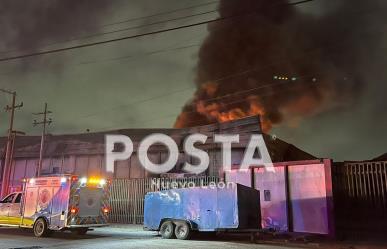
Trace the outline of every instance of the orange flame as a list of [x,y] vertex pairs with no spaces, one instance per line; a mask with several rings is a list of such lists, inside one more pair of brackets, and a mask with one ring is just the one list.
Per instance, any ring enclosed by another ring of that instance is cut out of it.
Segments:
[[198,101],[196,104],[196,111],[201,114],[205,116],[209,119],[214,119],[219,122],[225,122],[234,120],[249,116],[257,115],[261,115],[262,126],[262,130],[265,132],[269,131],[272,127],[272,122],[265,117],[266,113],[264,107],[260,103],[257,97],[248,97],[249,105],[249,109],[244,111],[240,108],[234,108],[227,110],[227,104],[219,103],[212,103],[206,104],[205,101]]

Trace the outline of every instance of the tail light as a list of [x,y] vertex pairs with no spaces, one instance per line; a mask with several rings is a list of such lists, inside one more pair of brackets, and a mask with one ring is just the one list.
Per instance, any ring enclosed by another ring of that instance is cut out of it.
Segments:
[[74,207],[70,209],[70,213],[73,214],[77,213],[77,208],[74,208]]
[[106,208],[103,208],[103,213],[107,214],[108,212],[109,214],[110,210],[108,207],[104,207]]

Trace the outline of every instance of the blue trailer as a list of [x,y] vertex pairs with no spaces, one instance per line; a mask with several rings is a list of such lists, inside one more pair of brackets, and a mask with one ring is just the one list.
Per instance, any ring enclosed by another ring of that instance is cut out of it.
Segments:
[[144,230],[160,231],[161,237],[169,239],[173,238],[184,239],[188,239],[193,231],[223,231],[253,229],[261,229],[260,198],[259,191],[245,186],[232,183],[223,188],[217,187],[201,187],[174,189],[156,192],[147,193],[145,197],[144,214]]

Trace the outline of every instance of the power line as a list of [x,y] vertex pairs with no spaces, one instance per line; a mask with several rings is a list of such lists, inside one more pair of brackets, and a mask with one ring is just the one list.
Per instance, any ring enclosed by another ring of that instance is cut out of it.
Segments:
[[182,11],[196,8],[206,6],[216,4],[220,2],[218,1],[214,1],[206,3],[191,6],[177,9],[172,10],[163,12],[156,13],[151,15],[141,17],[137,17],[124,20],[120,21],[113,22],[108,24],[102,25],[102,27],[115,25],[129,22],[141,20],[150,18],[158,16],[166,15],[167,14],[171,14]]
[[[232,74],[226,76],[211,80],[207,80],[210,82],[217,82],[246,74],[253,71],[262,70],[268,67],[271,67],[279,63],[284,60],[279,60],[281,61],[276,61],[276,63],[272,63],[260,68],[254,68],[246,70]],[[229,97],[235,95],[244,94],[259,89],[277,85],[281,85],[286,84],[281,82],[282,83],[269,84],[267,85],[235,92],[232,94],[227,94],[213,98],[210,98],[203,101],[206,102],[213,100],[216,100]],[[171,95],[176,93],[177,92],[183,91],[191,89],[196,88],[195,86],[187,88],[178,90],[179,91],[169,93],[162,95],[157,96],[147,99],[141,100],[142,103],[153,100]],[[319,52],[319,46],[318,48],[314,48],[304,53],[303,52],[301,57],[300,55],[297,60],[303,58],[306,54],[310,54],[312,52]],[[122,105],[116,108],[119,108],[139,103],[140,102],[133,102],[128,104]],[[96,116],[100,113],[95,113],[92,115],[85,116],[87,117]],[[339,40],[342,42],[336,43],[337,42],[333,43],[337,45],[345,42],[341,39]],[[297,76],[297,79],[308,77],[309,76]],[[116,109],[112,108],[108,110],[111,110]],[[332,48],[336,47],[337,46],[332,46]],[[332,44],[327,44],[330,45],[334,45]],[[78,118],[82,118],[84,117],[80,117]],[[106,127],[109,128],[111,127]]]
[[[110,111],[132,105],[146,102],[165,97],[181,92],[197,88],[194,86],[186,88],[180,89],[175,91],[145,99],[118,106],[112,108],[106,109],[102,112],[98,112],[77,117],[77,119],[82,119],[91,117],[96,116],[107,111]],[[276,61],[274,63],[268,64],[262,67],[249,69],[232,74],[217,78],[218,79],[207,80],[213,82],[219,82],[228,79],[236,77],[256,71],[260,70],[277,65],[283,62],[288,60],[288,58],[284,58]],[[292,59],[297,60],[303,59],[305,55],[310,54],[314,52],[319,52],[320,47],[316,47],[311,49],[310,50],[300,54],[297,58]],[[216,99],[227,98],[230,95],[225,95],[216,97]],[[242,91],[242,93],[251,91],[256,89],[247,89]],[[340,44],[344,42],[341,38],[339,43],[334,43],[335,45]],[[333,45],[332,43],[327,45]],[[296,77],[300,79],[300,76]],[[210,99],[204,101],[210,101]],[[95,62],[90,62],[93,63]],[[281,83],[276,83],[279,84]]]
[[[173,31],[188,28],[194,27],[221,21],[226,20],[232,18],[244,16],[253,14],[257,12],[256,10],[250,12],[212,19],[210,20],[200,22],[169,28],[133,35],[101,41],[94,42],[77,45],[61,48],[49,50],[33,52],[33,53],[26,54],[14,56],[0,58],[0,62],[8,61],[26,58],[30,57],[43,55],[61,52],[76,49],[89,47],[121,41],[131,39],[152,35]],[[284,5],[296,5],[305,3],[310,2],[316,0],[305,0],[297,2],[289,3]]]
[[[86,65],[90,64],[99,63],[107,61],[115,61],[128,59],[136,57],[139,57],[136,55],[127,55],[123,56],[115,57],[105,59],[89,61],[87,62],[83,62],[70,65],[71,66],[82,65]],[[193,44],[191,45],[184,46],[173,48],[163,49],[152,51],[142,54],[140,54],[144,56],[151,55],[166,52],[183,49],[190,48],[201,45],[199,44]],[[8,75],[13,73],[0,73],[0,75]],[[354,14],[358,14],[359,12],[360,11],[357,11],[353,12],[350,13]],[[66,64],[67,67],[70,64]],[[363,12],[364,10],[362,9],[361,11]]]
[[[169,118],[172,117],[176,117],[176,114],[170,114],[170,115],[158,117],[141,122],[133,122],[139,124],[143,124],[161,119]],[[237,99],[239,100],[229,101],[231,102],[222,103],[222,106],[227,106],[239,103],[247,102],[250,100],[246,99]],[[273,91],[273,92],[267,94],[259,95],[255,95],[256,97],[263,98],[269,97],[274,95],[278,93]],[[251,90],[258,90],[261,88],[269,87],[270,85],[273,86],[278,86],[282,84],[266,84],[266,85],[252,89],[248,89]],[[103,130],[110,129],[118,127],[117,125],[112,125],[114,126],[109,126],[100,128],[99,130]],[[198,111],[195,110],[191,111],[186,111],[183,113],[198,113],[196,112]],[[241,93],[236,93],[234,94],[227,94],[227,95],[228,96],[237,95]],[[192,121],[188,123],[195,123],[196,120]],[[206,99],[209,100],[213,100],[218,98],[213,98],[211,99]],[[286,89],[283,91],[290,91],[290,89]],[[126,119],[121,121],[119,122],[122,122],[128,120]],[[203,120],[205,117],[207,120],[207,117],[203,116]],[[308,83],[311,85],[315,85],[314,83],[312,84]],[[225,95],[223,95],[223,96],[227,96]]]
[[[187,49],[200,46],[200,44],[188,44],[190,45],[186,45],[177,47],[173,47],[162,49],[155,50],[136,55],[136,54],[127,55],[115,57],[85,61],[79,63],[69,64],[68,64],[63,65],[67,67],[78,66],[87,65],[112,61],[117,61],[131,59],[143,56],[155,55],[156,54],[174,51]],[[224,77],[223,79],[225,79],[245,74],[251,71],[255,71],[257,69],[248,69],[250,70],[243,71],[233,75]],[[308,54],[314,51],[314,49],[317,53],[319,49],[326,46],[320,46],[310,50],[303,54]],[[2,72],[4,73],[0,73],[0,76],[13,75],[13,73],[9,72]],[[344,42],[346,41],[341,39],[340,41]],[[378,33],[380,32],[379,30]]]
[[[192,17],[204,15],[217,12],[222,9],[218,9],[202,12],[186,16],[179,17],[141,25],[109,31],[92,34],[73,38],[66,40],[59,41],[52,43],[47,44],[43,44],[43,48],[59,44],[70,42],[77,41],[94,37],[99,36],[121,32],[156,25],[184,19],[192,18]],[[169,11],[163,12],[158,13],[147,16],[133,18],[122,21],[115,22],[103,25],[101,27],[109,26],[122,23],[139,20],[163,15],[177,12],[189,9],[193,9],[195,8],[214,4],[219,2],[217,0],[212,2],[206,3],[182,8]],[[315,0],[306,0],[285,4],[288,5],[297,5],[313,1]],[[6,53],[17,52],[21,50],[12,50],[10,51],[4,51],[0,52],[0,54]],[[226,18],[231,18],[235,16],[226,17]],[[225,7],[222,8],[226,9]]]
[[[295,85],[291,83],[300,83],[298,80],[303,78],[310,77],[308,76],[301,76],[297,77],[297,81],[286,81],[275,83],[270,83],[257,87],[243,90],[231,93],[232,94],[227,94],[211,98],[208,98],[202,101],[205,103],[212,101],[230,97],[232,96],[244,94],[262,89],[272,87],[280,86],[284,85],[291,86]],[[228,105],[240,102],[246,101],[246,99],[242,99],[244,100],[239,100],[227,103],[226,105]],[[145,102],[149,101],[153,99],[160,98],[161,96],[155,96],[155,97],[148,99],[142,100],[141,102]],[[170,94],[161,95],[165,96],[173,94],[189,89],[189,88],[185,89],[181,89]],[[100,113],[96,113],[88,116],[87,117],[95,116],[99,114]],[[115,126],[111,126],[102,128],[103,129],[108,129],[113,127]],[[122,105],[115,108],[120,108],[128,105],[129,104],[125,105]],[[185,113],[193,113],[197,111],[195,111],[188,111]],[[312,85],[316,82],[312,82],[314,83],[309,85]],[[135,102],[137,104],[140,102]],[[78,118],[76,119],[80,119],[82,118]],[[260,95],[257,96],[260,97]]]
[[[102,59],[98,59],[80,62],[78,63],[68,64],[62,65],[65,67],[71,67],[87,65],[99,63],[109,62],[116,61],[127,60],[139,57],[142,57],[154,55],[158,54],[163,53],[187,49],[200,46],[199,42],[196,44],[190,44],[176,47],[172,47],[163,49],[154,50],[139,54],[132,54],[115,57],[106,58]],[[0,73],[0,77],[9,76],[7,75],[12,75],[15,73],[9,72],[3,72],[5,73]],[[35,71],[31,69],[30,69],[30,71]]]
[[[143,103],[146,102],[161,98],[169,96],[174,94],[183,92],[195,88],[193,87],[188,87],[190,88],[185,88],[170,92],[169,92],[166,94],[158,95],[150,98],[137,101],[131,103],[118,106],[115,107],[105,111],[104,113],[106,113],[106,111],[110,111],[128,106],[130,105]],[[87,118],[95,116],[97,116],[102,113],[101,112],[97,112],[95,113],[81,117],[80,117],[77,119]]]
[[93,46],[105,44],[130,39],[162,33],[181,29],[186,28],[193,27],[214,22],[220,20],[218,19],[213,19],[215,20],[201,22],[177,27],[154,31],[149,32],[135,35],[127,36],[119,38],[106,40],[97,42],[90,43],[78,45],[62,48],[31,53],[27,54],[0,58],[0,62],[9,61],[13,60],[26,58],[36,56],[44,55],[49,54],[66,51],[81,48],[91,47]]
[[[274,62],[258,68],[252,68],[242,71],[227,75],[214,79],[208,80],[206,81],[215,83],[220,82],[229,79],[241,76],[252,72],[259,71],[263,70],[264,69],[272,67],[281,63],[288,60],[288,58],[283,58]],[[94,116],[96,116],[107,111],[108,111],[124,107],[131,105],[142,103],[161,98],[172,95],[176,93],[185,91],[196,88],[196,86],[192,86],[187,88],[186,88],[175,91],[145,99],[139,101],[135,101],[128,104],[120,105],[120,106],[107,109],[104,112],[100,112],[89,115],[78,117],[78,119],[87,118]],[[296,58],[294,58],[294,60],[298,60],[303,59],[305,55],[315,52],[319,52],[319,47],[310,50],[304,53],[302,53]],[[243,91],[249,91],[249,89],[245,90]]]
[[103,32],[90,35],[77,38],[68,41],[73,41],[83,39],[110,34],[126,31],[136,29],[152,26],[160,24],[164,24],[169,22],[187,19],[194,17],[205,15],[218,12],[218,9],[214,9],[216,10],[212,10],[193,14],[186,16],[178,17],[170,19],[154,22],[149,23],[141,25],[134,26],[120,29]]
[[172,48],[162,49],[151,51],[137,55],[126,55],[117,57],[107,58],[106,59],[90,61],[86,62],[82,62],[74,65],[85,65],[99,63],[111,61],[116,61],[125,60],[138,57],[153,55],[161,53],[169,52],[174,51],[187,49],[200,46],[200,44],[188,44],[190,45],[186,45]]
[[[214,9],[216,10],[207,11],[189,15],[188,16],[178,17],[177,18],[169,19],[161,21],[153,22],[141,25],[133,26],[125,28],[97,33],[78,37],[61,41],[56,42],[45,45],[43,46],[51,46],[64,43],[77,41],[91,38],[101,36],[107,35],[124,32],[124,31],[128,31],[143,28],[160,24],[164,24],[175,21],[187,19],[194,17],[205,15],[218,12],[218,9]],[[0,52],[1,53],[7,53],[12,52],[10,51],[6,51],[8,52]],[[17,52],[19,50],[14,50],[16,51],[12,51],[13,52]]]
[[[140,28],[168,22],[173,21],[173,19],[169,19],[154,23],[150,23],[142,25],[126,28],[125,29],[102,32],[76,37],[70,39],[59,41],[54,42],[46,44],[43,44],[41,48],[47,47],[59,44],[80,40],[89,38],[102,35],[106,35],[106,34],[119,32],[127,30]],[[115,22],[106,24],[100,27],[105,27],[123,23],[141,20],[174,13],[179,12],[185,10],[193,9],[213,4],[218,3],[218,1],[214,1],[208,3],[200,4],[173,10],[169,11],[156,13],[151,15],[133,18]],[[179,17],[182,19],[188,18],[196,16],[208,14],[209,13],[219,11],[216,9],[209,12],[204,12],[189,16]],[[0,51],[0,54],[18,52],[21,50],[16,50],[4,51]]]

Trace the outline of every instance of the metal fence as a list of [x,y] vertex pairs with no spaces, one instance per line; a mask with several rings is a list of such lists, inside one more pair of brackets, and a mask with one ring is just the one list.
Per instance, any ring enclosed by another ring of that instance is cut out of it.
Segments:
[[110,207],[111,205],[110,222],[112,223],[135,224],[142,224],[144,217],[144,197],[146,193],[155,191],[171,189],[172,188],[177,188],[197,186],[207,186],[212,183],[218,183],[220,178],[213,176],[204,176],[202,177],[176,178],[177,179],[169,178],[156,178],[134,179],[116,179],[112,181],[110,192]]
[[333,166],[333,181],[334,203],[336,212],[336,222],[338,231],[350,231],[363,232],[372,231],[374,232],[386,230],[387,214],[387,161],[380,161],[378,162],[346,162]]
[[[378,162],[352,162],[336,163],[332,168],[332,174],[334,201],[335,220],[337,232],[355,236],[370,232],[374,233],[385,231],[387,222],[387,161],[382,161]],[[175,179],[165,178],[125,179],[117,179],[112,182],[110,204],[112,208],[110,215],[110,222],[114,223],[143,224],[144,195],[148,192],[169,189],[175,187],[185,187],[202,185],[207,186],[210,182],[219,183],[219,177],[206,177],[179,178]]]

